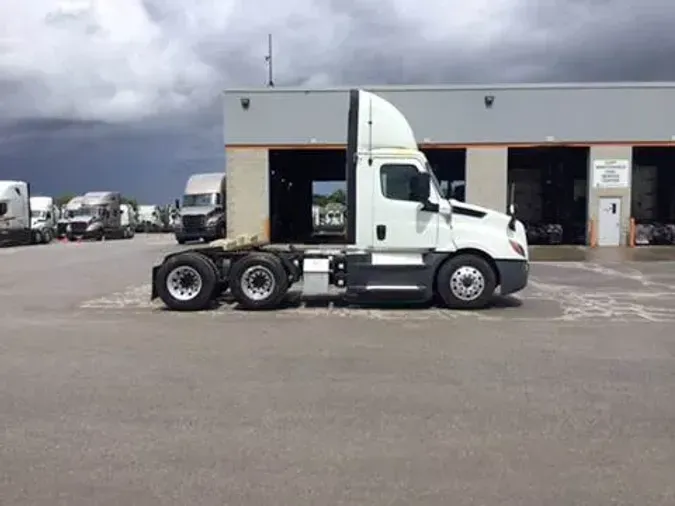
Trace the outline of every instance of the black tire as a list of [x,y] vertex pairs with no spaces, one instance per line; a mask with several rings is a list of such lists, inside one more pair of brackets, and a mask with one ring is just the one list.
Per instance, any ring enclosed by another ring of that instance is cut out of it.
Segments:
[[[229,287],[234,298],[242,308],[252,310],[272,309],[278,307],[285,296],[289,287],[289,280],[285,269],[279,258],[273,255],[265,253],[251,253],[236,261],[232,266],[229,273]],[[254,298],[242,287],[254,279],[259,279],[270,285],[267,297],[261,294],[261,298]],[[248,277],[253,275],[253,279]]]
[[184,239],[177,239],[177,243],[180,245],[184,245],[186,242],[186,240]]
[[43,234],[43,240],[44,244],[50,244],[53,238],[50,231],[48,230],[46,230]]
[[[166,261],[158,270],[155,281],[159,297],[169,309],[180,311],[197,311],[209,308],[218,283],[217,269],[210,259],[198,253],[186,252],[175,256]],[[201,284],[197,291],[192,297],[183,299],[175,297],[168,285],[171,283],[170,277],[180,268],[185,268],[186,275],[198,275]]]
[[[436,275],[436,286],[438,294],[447,308],[456,309],[481,309],[486,307],[492,299],[497,282],[495,271],[489,263],[480,256],[469,254],[463,254],[452,258],[443,264]],[[452,276],[460,276],[462,269],[466,271],[467,282],[472,281],[472,286],[462,286],[463,282]],[[460,283],[454,289],[452,285],[456,283]]]

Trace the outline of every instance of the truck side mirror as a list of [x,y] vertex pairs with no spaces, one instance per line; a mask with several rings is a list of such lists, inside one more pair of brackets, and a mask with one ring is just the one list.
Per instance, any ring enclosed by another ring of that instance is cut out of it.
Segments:
[[415,201],[422,203],[426,203],[428,201],[430,194],[430,177],[429,173],[425,172],[421,172],[414,177],[411,182],[411,198]]
[[179,199],[175,199],[175,208],[178,209],[180,208],[180,203]]

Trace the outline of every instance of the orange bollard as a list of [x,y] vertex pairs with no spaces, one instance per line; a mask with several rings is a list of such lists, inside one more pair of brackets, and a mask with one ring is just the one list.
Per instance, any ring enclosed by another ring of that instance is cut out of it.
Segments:
[[636,233],[636,226],[635,219],[631,217],[630,219],[629,232],[629,247],[635,247]]
[[595,225],[595,220],[591,219],[589,222],[588,228],[589,232],[589,246],[593,248],[598,246],[597,245],[597,233]]

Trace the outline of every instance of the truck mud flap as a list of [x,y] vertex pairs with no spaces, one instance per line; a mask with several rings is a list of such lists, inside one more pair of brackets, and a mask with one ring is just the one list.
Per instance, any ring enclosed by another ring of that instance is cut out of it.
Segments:
[[151,300],[155,300],[158,296],[156,282],[156,276],[158,269],[159,271],[159,266],[154,266],[152,269],[151,290]]

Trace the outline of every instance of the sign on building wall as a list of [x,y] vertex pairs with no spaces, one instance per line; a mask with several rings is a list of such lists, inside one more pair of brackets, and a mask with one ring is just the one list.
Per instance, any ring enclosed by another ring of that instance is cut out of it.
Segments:
[[592,186],[599,188],[627,188],[629,185],[631,165],[630,160],[620,159],[613,159],[609,160],[593,160],[593,181]]

